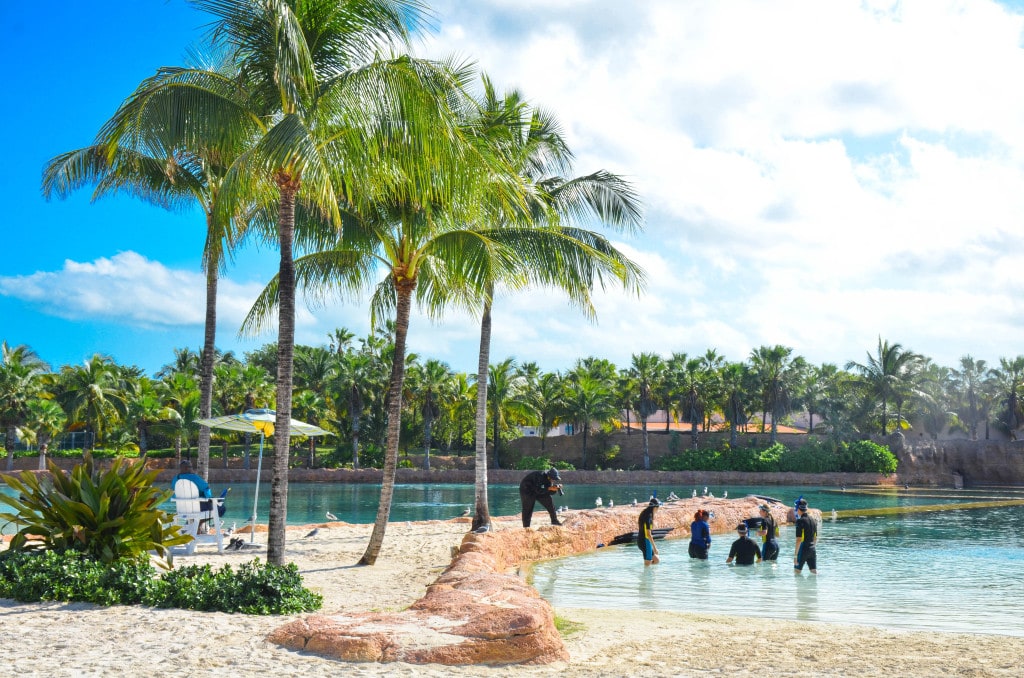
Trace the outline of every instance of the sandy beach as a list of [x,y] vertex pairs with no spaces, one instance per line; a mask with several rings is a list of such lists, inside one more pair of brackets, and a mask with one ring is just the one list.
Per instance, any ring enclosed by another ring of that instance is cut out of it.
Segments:
[[[265,636],[291,619],[123,606],[103,608],[85,604],[18,604],[4,600],[0,603],[1,675],[20,676],[267,676],[351,675],[356,676],[506,676],[535,675],[588,676],[701,675],[705,674],[811,676],[1018,676],[1024,656],[1024,638],[975,634],[941,634],[698,614],[556,609],[557,616],[574,623],[565,639],[571,660],[545,666],[457,667],[434,665],[345,663],[280,648],[265,641]],[[372,526],[326,523],[314,538],[303,538],[309,528],[289,529],[287,555],[300,568],[307,586],[325,596],[322,613],[401,610],[417,600],[449,563],[452,547],[460,544],[468,523],[457,520],[389,524],[381,557],[374,567],[354,567],[366,546]],[[252,552],[218,554],[211,547],[201,547],[197,556],[177,559],[177,563],[239,563],[254,557]],[[516,529],[514,521],[497,521],[497,529]]]

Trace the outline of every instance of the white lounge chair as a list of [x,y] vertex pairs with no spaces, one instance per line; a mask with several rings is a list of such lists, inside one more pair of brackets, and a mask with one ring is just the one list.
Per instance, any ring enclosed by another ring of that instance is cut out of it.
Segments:
[[[174,485],[174,495],[171,500],[176,504],[175,524],[179,525],[183,534],[191,535],[192,539],[188,544],[173,552],[178,555],[193,555],[198,543],[216,544],[218,553],[224,553],[223,532],[218,507],[224,502],[224,497],[207,498],[201,497],[197,485],[189,479],[178,479]],[[199,534],[201,521],[208,521],[213,530],[212,534]]]

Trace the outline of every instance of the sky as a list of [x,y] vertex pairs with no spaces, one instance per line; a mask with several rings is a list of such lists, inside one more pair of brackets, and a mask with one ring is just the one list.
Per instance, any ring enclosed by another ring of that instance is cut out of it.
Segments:
[[[533,103],[557,115],[576,157],[576,175],[606,169],[629,179],[644,203],[645,227],[637,236],[609,235],[647,274],[647,287],[639,298],[612,288],[596,295],[597,321],[592,323],[555,291],[537,290],[495,299],[491,362],[511,357],[552,371],[569,369],[578,359],[596,355],[625,368],[639,352],[702,354],[711,347],[730,361],[744,361],[758,346],[782,344],[814,364],[865,362],[881,338],[955,368],[964,354],[990,363],[1024,352],[1024,3],[981,0],[774,0],[646,0],[640,4],[608,0],[434,0],[434,28],[417,39],[416,56],[472,60],[501,90],[518,89]],[[89,190],[48,203],[39,191],[42,168],[54,155],[87,145],[125,97],[160,66],[184,64],[187,47],[200,39],[210,19],[182,0],[55,0],[44,3],[0,3],[0,56],[8,68],[8,99],[0,109],[9,154],[0,181],[5,208],[0,227],[0,341],[28,345],[55,368],[101,353],[155,373],[180,347],[202,348],[205,287],[200,266],[205,221],[198,212],[170,213],[125,197],[91,201]],[[277,252],[251,246],[237,253],[220,285],[218,347],[240,355],[275,339],[274,334],[239,338],[238,328],[253,299],[277,270]],[[416,314],[409,329],[409,351],[474,373],[479,340],[479,319],[451,313],[438,323]],[[337,326],[364,336],[370,331],[367,305],[332,303],[322,308],[300,307],[295,341],[320,346]]]

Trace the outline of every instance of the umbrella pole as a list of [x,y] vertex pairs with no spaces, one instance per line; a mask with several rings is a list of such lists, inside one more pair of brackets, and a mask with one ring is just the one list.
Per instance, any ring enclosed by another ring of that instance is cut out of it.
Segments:
[[257,471],[256,484],[254,495],[254,500],[251,520],[250,543],[254,543],[255,528],[257,517],[257,510],[259,490],[261,475],[263,449],[265,436],[261,430],[260,446],[259,450]]

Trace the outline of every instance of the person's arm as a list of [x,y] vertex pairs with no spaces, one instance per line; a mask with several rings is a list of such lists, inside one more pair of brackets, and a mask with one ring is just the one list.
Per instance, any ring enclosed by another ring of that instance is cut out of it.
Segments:
[[798,559],[799,550],[803,539],[803,525],[798,518],[796,525],[796,534],[794,554],[794,563],[796,563]]
[[733,561],[736,554],[736,543],[734,542],[727,557],[726,564],[731,564]]

